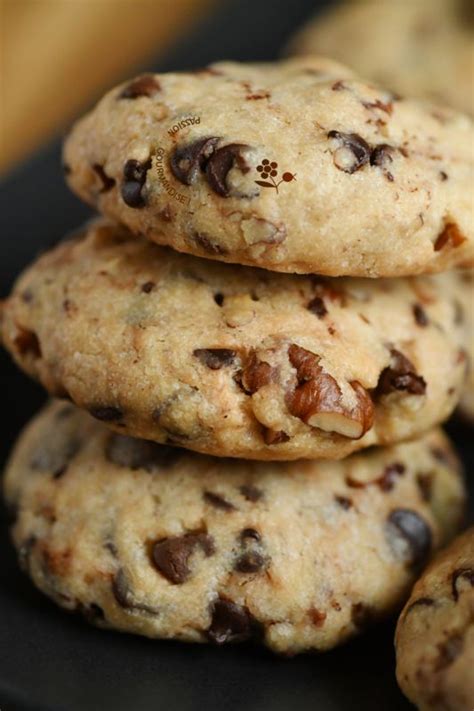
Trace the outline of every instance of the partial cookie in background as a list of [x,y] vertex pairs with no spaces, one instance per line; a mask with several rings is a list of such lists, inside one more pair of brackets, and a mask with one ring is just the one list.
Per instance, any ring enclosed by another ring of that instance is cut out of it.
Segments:
[[464,321],[464,325],[466,337],[465,349],[468,357],[467,377],[463,391],[459,407],[459,413],[469,422],[474,423],[474,271],[466,271],[460,273],[459,277],[464,284],[458,292],[459,304],[459,318]]
[[46,253],[19,278],[10,298],[4,302],[0,317],[1,339],[20,367],[43,384],[53,395],[66,396],[119,432],[211,454],[256,459],[341,458],[354,451],[376,444],[388,444],[419,435],[447,418],[460,399],[467,363],[463,346],[465,325],[459,317],[459,291],[463,285],[456,274],[381,280],[319,278],[271,273],[246,267],[236,267],[180,254],[131,235],[126,229],[101,220],[86,227],[84,233]]
[[396,633],[397,679],[403,691],[418,708],[427,711],[472,711],[474,704],[474,529],[471,528],[456,540],[436,558],[415,586],[410,599],[400,617]]
[[159,244],[209,259],[257,266],[274,271],[372,277],[395,276],[441,271],[454,266],[469,266],[474,261],[474,227],[472,219],[472,187],[474,156],[474,129],[470,119],[454,112],[397,97],[353,75],[346,67],[322,58],[311,57],[270,64],[219,63],[199,72],[145,75],[110,91],[90,113],[76,123],[65,143],[64,158],[67,181],[77,195],[107,215]]
[[472,0],[360,0],[356,2],[345,2],[316,17],[292,38],[287,52],[294,55],[323,54],[351,65],[361,74],[403,95],[424,97],[474,115],[474,13]]
[[436,431],[415,442],[366,452],[340,462],[262,463],[211,458],[118,435],[70,405],[55,403],[46,408],[21,435],[6,470],[5,491],[7,504],[16,520],[11,533],[22,564],[37,586],[62,607],[80,611],[98,625],[149,636],[218,644],[252,638],[283,654],[331,648],[397,608],[406,599],[411,583],[432,553],[454,535],[461,521],[465,494],[456,459],[445,436]]

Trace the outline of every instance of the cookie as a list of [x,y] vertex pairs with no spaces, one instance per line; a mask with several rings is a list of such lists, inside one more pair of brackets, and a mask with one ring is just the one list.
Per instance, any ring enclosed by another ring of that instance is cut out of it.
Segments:
[[403,691],[419,709],[434,711],[471,711],[474,706],[474,528],[471,528],[456,540],[436,558],[414,587],[411,597],[401,615],[396,631],[397,679]]
[[467,376],[459,407],[459,412],[467,422],[474,423],[474,271],[465,271],[460,274],[463,285],[459,291],[458,307],[460,320],[464,320],[465,325],[464,329],[466,334],[465,349],[468,356],[468,363]]
[[220,63],[198,73],[145,75],[111,90],[88,115],[77,123],[64,144],[64,162],[69,186],[83,199],[103,213],[153,241],[200,257],[261,267],[274,271],[370,277],[411,275],[474,264],[474,226],[472,216],[472,187],[474,156],[474,128],[471,119],[449,111],[398,98],[354,76],[347,68],[325,59],[306,58],[271,64]]
[[65,396],[124,434],[181,446],[208,454],[256,459],[340,458],[363,447],[413,438],[446,418],[459,400],[467,363],[461,344],[464,326],[459,321],[457,294],[460,282],[454,274],[385,280],[337,279],[278,274],[217,263],[174,252],[133,236],[127,230],[102,221],[89,226],[84,233],[46,253],[19,279],[0,316],[2,341],[20,366],[55,395]]
[[322,53],[344,62],[352,63],[357,71],[403,95],[425,97],[474,115],[474,19],[471,0],[423,0],[394,2],[390,0],[363,0],[358,2],[347,2],[314,19],[291,40],[289,51],[294,54]]
[[22,434],[6,470],[5,489],[7,504],[16,521],[11,532],[22,564],[38,587],[64,608],[81,611],[99,625],[154,637],[221,643],[255,638],[281,654],[333,647],[402,604],[416,575],[432,552],[457,531],[465,496],[457,462],[444,435],[434,432],[418,441],[359,454],[340,462],[270,463],[211,458],[116,434],[69,404],[53,404],[48,407]]

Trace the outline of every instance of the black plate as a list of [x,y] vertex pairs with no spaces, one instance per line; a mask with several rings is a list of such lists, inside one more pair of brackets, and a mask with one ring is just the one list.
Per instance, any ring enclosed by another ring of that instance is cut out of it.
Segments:
[[[3,556],[0,573],[0,711],[19,709],[83,711],[148,711],[161,708],[177,711],[192,711],[203,708],[209,711],[283,711],[288,709],[330,711],[358,708],[370,711],[410,709],[398,690],[394,679],[393,622],[378,627],[363,638],[325,655],[303,655],[286,661],[249,646],[219,649],[150,640],[93,629],[74,616],[65,614],[37,592],[18,570],[3,519],[0,528]],[[16,274],[40,251],[80,224],[91,213],[66,190],[61,176],[59,141],[55,143],[10,175],[3,185],[1,198],[0,295],[6,295]],[[319,5],[329,4],[312,0],[220,0],[219,10],[163,61],[151,68],[162,70],[202,66],[215,59],[261,60],[275,58],[288,35]],[[4,461],[16,434],[45,398],[40,388],[21,375],[2,351],[0,355],[1,417],[4,432],[0,442],[0,464]],[[469,469],[474,464],[474,453],[467,429],[455,424],[450,429]]]

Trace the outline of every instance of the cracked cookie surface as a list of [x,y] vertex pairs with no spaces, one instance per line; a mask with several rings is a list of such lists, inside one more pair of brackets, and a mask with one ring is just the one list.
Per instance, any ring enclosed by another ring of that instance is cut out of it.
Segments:
[[342,62],[350,62],[358,72],[403,95],[424,97],[447,104],[467,113],[474,114],[474,16],[471,0],[421,0],[393,2],[389,0],[361,0],[357,2],[346,2],[313,20],[291,40],[289,49],[292,54],[326,54]]
[[397,678],[402,689],[418,708],[428,711],[471,711],[474,705],[474,528],[470,528],[437,556],[417,583],[399,621],[396,634]]
[[363,630],[372,621],[384,617],[402,604],[415,577],[434,551],[457,532],[466,497],[457,461],[445,436],[434,431],[418,441],[358,454],[339,462],[256,462],[213,458],[118,435],[69,404],[55,403],[48,406],[22,433],[5,472],[5,497],[14,524],[11,531],[21,564],[42,591],[66,609],[81,611],[97,625],[149,636],[219,644],[252,638],[283,654],[330,648]]
[[329,60],[311,57],[272,64],[248,65],[224,62],[194,73],[145,75],[110,91],[88,115],[78,121],[64,144],[64,162],[68,184],[81,197],[106,215],[153,241],[187,253],[212,259],[261,267],[275,271],[373,277],[411,275],[474,263],[474,228],[472,210],[474,131],[471,119],[448,110],[398,98],[354,76],[350,70]]
[[414,437],[446,419],[459,400],[467,365],[463,344],[464,322],[459,320],[457,296],[462,283],[455,274],[380,280],[317,278],[273,273],[198,259],[140,240],[124,229],[102,221],[86,226],[85,232],[47,252],[20,277],[9,299],[4,302],[0,317],[1,339],[18,364],[54,395],[70,397],[75,403],[120,432],[216,455],[260,459],[337,458],[374,444],[386,444]]

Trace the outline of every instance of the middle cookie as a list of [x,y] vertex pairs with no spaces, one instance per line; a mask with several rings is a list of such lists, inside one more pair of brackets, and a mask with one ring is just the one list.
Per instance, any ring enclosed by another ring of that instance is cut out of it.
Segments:
[[44,255],[20,277],[10,298],[3,305],[0,322],[2,340],[20,366],[54,394],[65,396],[121,433],[161,442],[169,442],[208,454],[259,459],[340,458],[370,445],[392,443],[419,435],[447,417],[458,401],[467,363],[462,347],[463,325],[458,296],[462,283],[455,274],[387,280],[333,279],[286,275],[210,262],[170,251],[132,236],[127,230],[101,220],[87,227],[84,232]]

